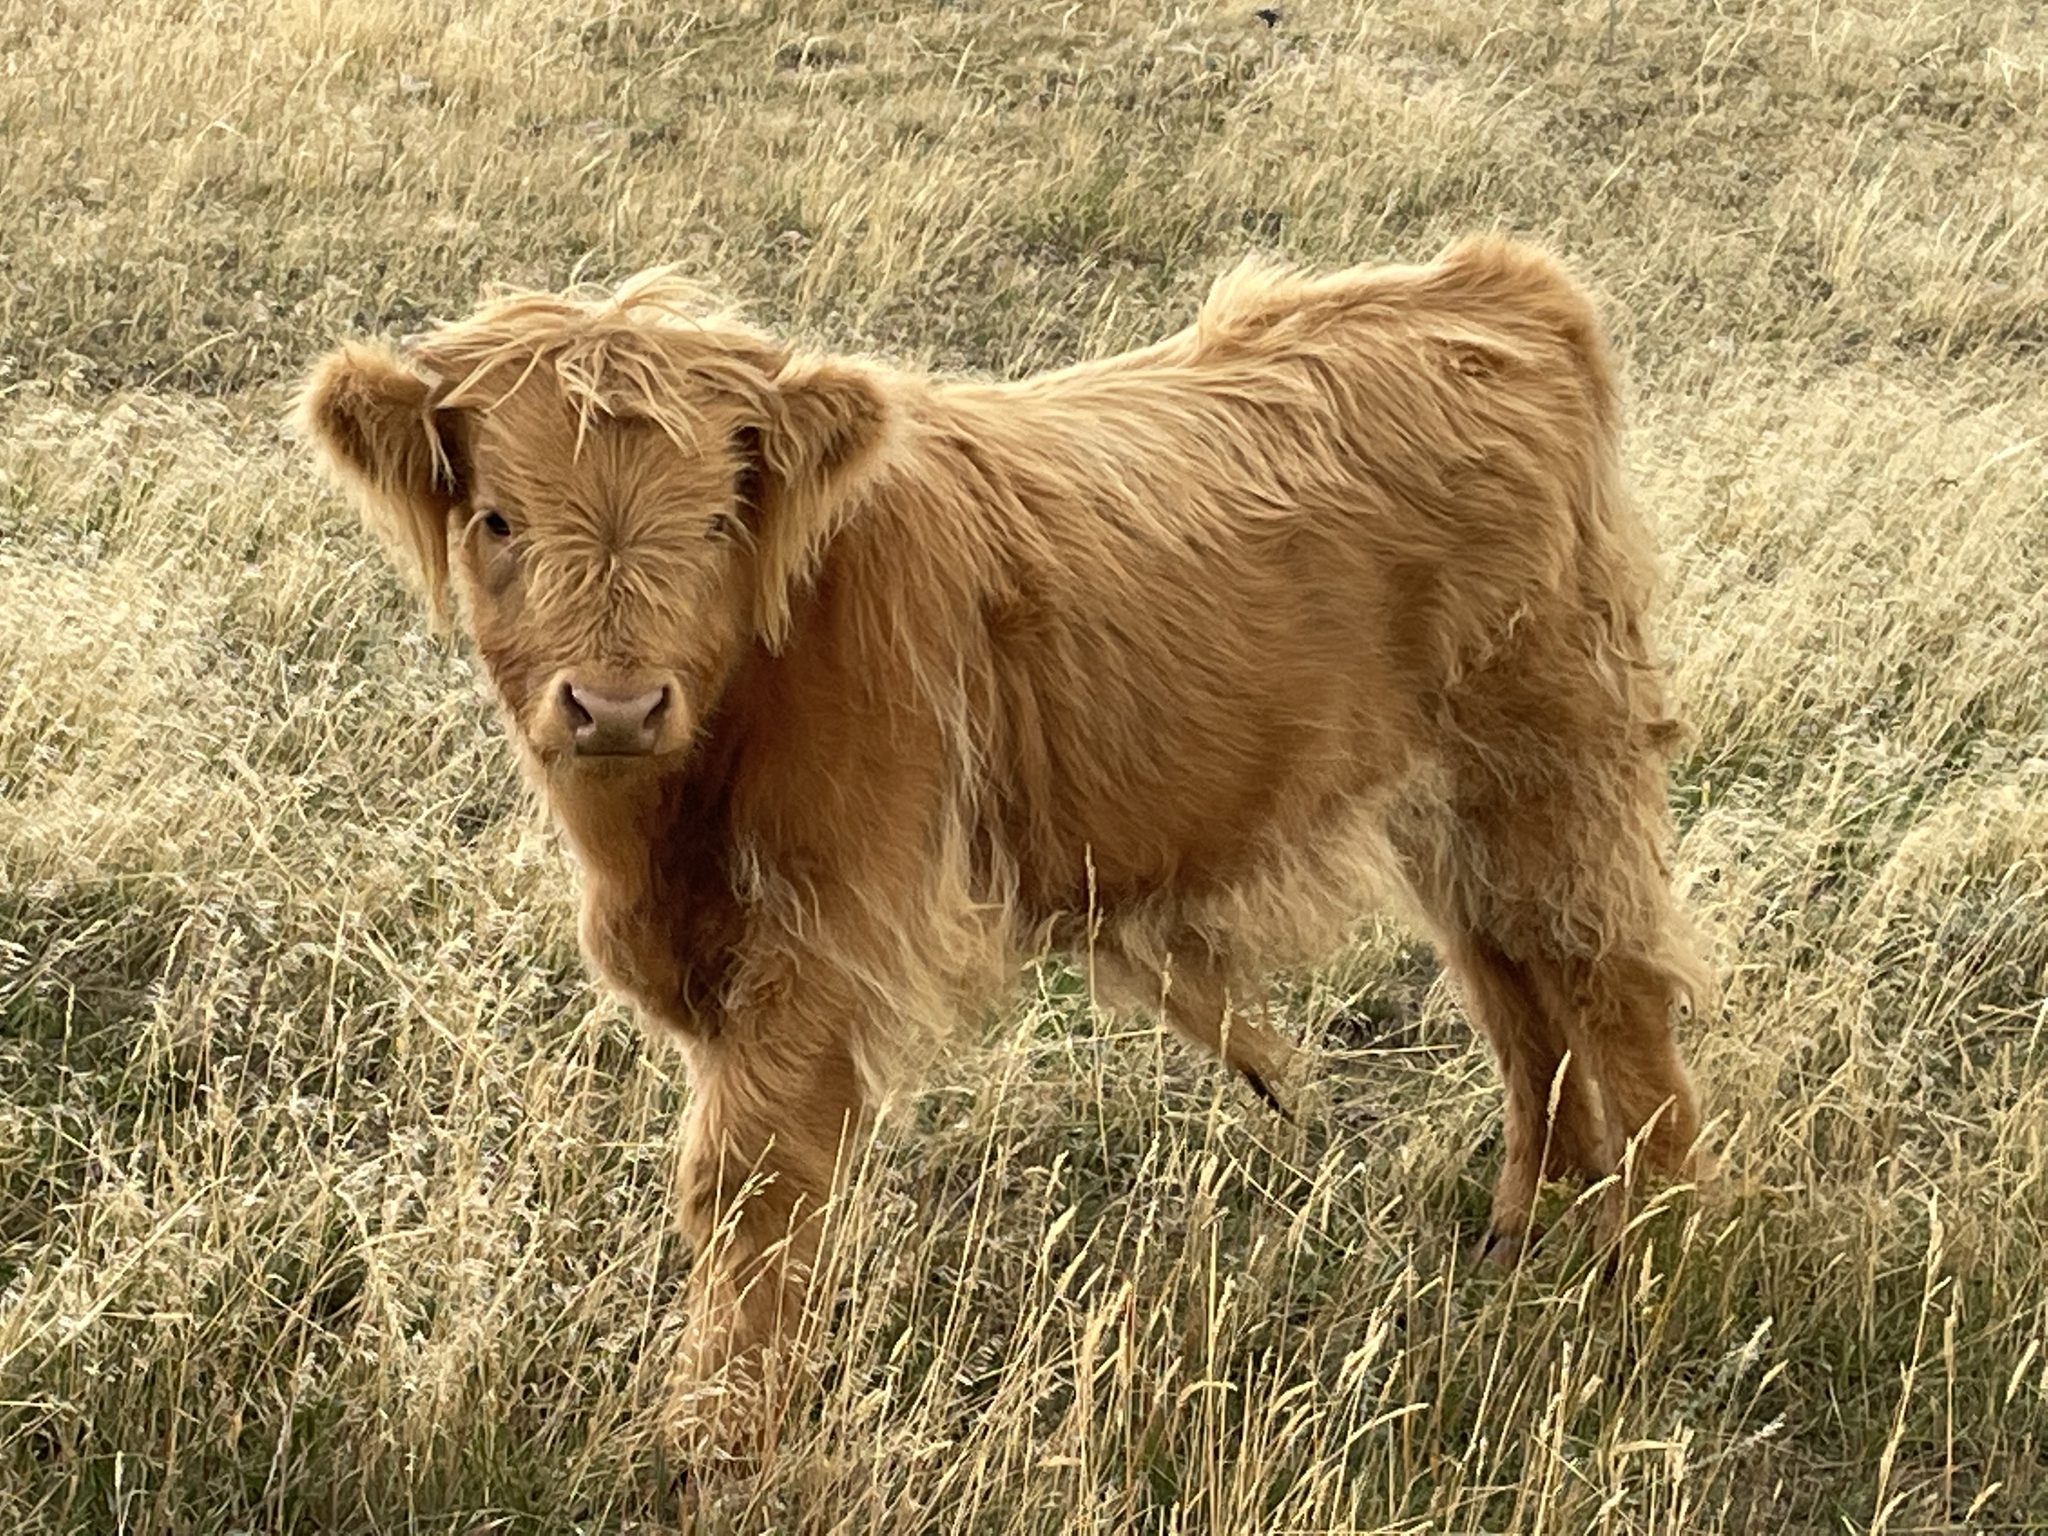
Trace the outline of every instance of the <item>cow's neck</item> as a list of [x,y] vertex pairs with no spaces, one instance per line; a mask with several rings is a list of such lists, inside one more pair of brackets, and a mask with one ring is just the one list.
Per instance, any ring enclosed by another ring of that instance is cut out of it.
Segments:
[[609,779],[553,778],[548,785],[549,804],[584,874],[580,936],[587,956],[609,983],[655,1021],[697,1036],[716,1030],[717,1004],[743,929],[743,916],[725,861],[731,842],[728,786],[737,744],[715,729],[673,772],[620,775]]

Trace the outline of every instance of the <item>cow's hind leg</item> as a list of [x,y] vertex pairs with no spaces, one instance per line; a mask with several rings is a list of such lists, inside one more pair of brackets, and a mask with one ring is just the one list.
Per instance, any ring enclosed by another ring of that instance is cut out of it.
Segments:
[[[1692,1179],[1703,1169],[1693,1155],[1700,1127],[1698,1104],[1677,1048],[1673,1017],[1677,1004],[1700,991],[1700,970],[1680,932],[1654,845],[1624,826],[1581,826],[1540,802],[1502,809],[1465,849],[1470,861],[1462,937],[1451,953],[1501,1058],[1508,1096],[1508,1160],[1495,1201],[1495,1238],[1510,1243],[1524,1234],[1542,1166],[1538,1137],[1547,1131],[1554,1162],[1588,1174],[1642,1170],[1663,1178]],[[1570,1052],[1554,1122],[1542,1118],[1558,1063]],[[1619,1226],[1620,1192],[1605,1213],[1609,1227]]]
[[1575,1053],[1587,1062],[1599,1084],[1607,1114],[1605,1162],[1618,1169],[1632,1144],[1637,1162],[1660,1178],[1689,1179],[1702,1175],[1712,1163],[1699,1148],[1700,1119],[1697,1101],[1678,1049],[1672,1022],[1673,1010],[1692,990],[1686,967],[1660,944],[1647,943],[1604,954],[1547,957],[1534,972],[1553,1012],[1567,1020]]
[[1487,1236],[1479,1251],[1489,1262],[1514,1263],[1532,1238],[1533,1212],[1544,1179],[1599,1178],[1612,1168],[1592,1065],[1571,1053],[1566,1023],[1528,964],[1512,959],[1484,935],[1454,934],[1439,939],[1474,1022],[1493,1048],[1504,1086],[1504,1163],[1495,1187]]
[[[1628,1166],[1666,1177],[1695,1177],[1699,1111],[1673,1036],[1673,1009],[1704,989],[1704,971],[1691,953],[1674,905],[1661,847],[1668,829],[1662,761],[1643,701],[1630,706],[1603,690],[1558,691],[1563,662],[1487,679],[1484,693],[1464,705],[1462,756],[1453,760],[1446,799],[1414,828],[1407,852],[1412,878],[1479,1024],[1493,1043],[1505,1079],[1507,1156],[1494,1204],[1494,1242],[1510,1255],[1527,1234],[1531,1208],[1545,1171],[1602,1174]],[[1558,1113],[1545,1115],[1555,1088]]]

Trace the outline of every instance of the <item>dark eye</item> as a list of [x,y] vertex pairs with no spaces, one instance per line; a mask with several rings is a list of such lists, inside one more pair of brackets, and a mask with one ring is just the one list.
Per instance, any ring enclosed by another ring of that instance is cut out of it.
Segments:
[[511,537],[511,525],[501,513],[494,509],[483,513],[479,519],[483,527],[491,537],[502,540]]

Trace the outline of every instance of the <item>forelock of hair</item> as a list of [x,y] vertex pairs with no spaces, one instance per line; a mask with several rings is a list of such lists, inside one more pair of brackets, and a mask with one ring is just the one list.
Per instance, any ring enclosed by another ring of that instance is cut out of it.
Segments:
[[441,406],[474,405],[489,411],[539,374],[554,385],[576,413],[578,447],[594,419],[645,419],[684,449],[698,435],[709,400],[722,397],[760,414],[784,352],[771,340],[747,326],[736,313],[666,267],[642,272],[608,291],[584,285],[557,293],[500,287],[466,319],[440,322],[408,344],[413,359],[444,382],[436,401]]

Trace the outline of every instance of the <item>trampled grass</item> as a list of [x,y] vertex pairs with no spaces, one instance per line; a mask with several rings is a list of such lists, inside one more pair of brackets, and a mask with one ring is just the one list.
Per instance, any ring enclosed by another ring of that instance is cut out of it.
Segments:
[[331,338],[466,309],[482,281],[610,278],[670,258],[804,340],[1010,374],[1142,341],[1185,321],[1207,279],[1252,246],[1326,263],[1429,256],[1458,231],[1498,225],[1548,239],[1603,295],[1631,372],[1630,471],[1667,554],[1662,634],[1697,741],[1674,777],[1682,882],[1712,941],[1724,995],[1684,1036],[1722,1140],[1724,1187],[1659,1202],[1631,1268],[1611,1285],[1565,1226],[1510,1279],[1467,1267],[1498,1153],[1493,1069],[1423,947],[1387,928],[1285,998],[1317,1071],[1292,1128],[1175,1044],[1096,1014],[1074,974],[1048,971],[891,1119],[841,1216],[854,1238],[820,1347],[834,1365],[763,1473],[700,1485],[707,1531],[1910,1531],[2048,1529],[2048,364],[2048,29],[2029,4],[1283,3],[1271,27],[1244,5],[647,3],[0,0],[0,1528],[25,1531],[643,1530],[683,1518],[661,1429],[685,1258],[666,1221],[681,1068],[583,979],[564,862],[521,795],[478,688],[278,427],[287,382]]

